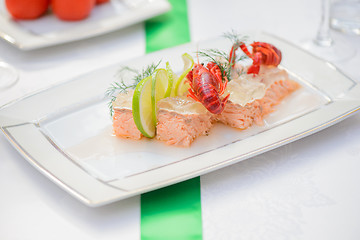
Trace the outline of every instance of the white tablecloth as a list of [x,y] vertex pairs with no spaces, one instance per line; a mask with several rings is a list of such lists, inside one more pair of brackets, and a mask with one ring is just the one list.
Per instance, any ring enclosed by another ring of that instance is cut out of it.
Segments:
[[[204,239],[344,239],[351,240],[360,239],[360,189],[357,185],[360,181],[360,115],[356,114],[342,122],[318,133],[226,168],[201,176],[201,184]],[[0,135],[0,239],[140,239],[140,202],[138,196],[98,208],[90,208],[84,205],[54,184],[27,163],[2,135]],[[89,39],[53,47],[26,52],[17,49],[0,40],[0,58],[16,67],[20,72],[20,81],[8,91],[0,91],[0,106],[14,99],[89,71],[144,54],[145,39],[143,23],[119,31]],[[233,29],[238,31],[263,30],[298,44],[315,36],[320,19],[320,2],[307,0],[303,1],[267,1],[263,0],[255,1],[246,0],[238,1],[224,0],[220,1],[188,0],[191,37],[193,41],[203,40],[220,35],[224,32]],[[349,61],[335,63],[338,67],[355,80],[360,81],[360,37],[334,33],[335,40],[344,39],[357,51],[357,56]]]

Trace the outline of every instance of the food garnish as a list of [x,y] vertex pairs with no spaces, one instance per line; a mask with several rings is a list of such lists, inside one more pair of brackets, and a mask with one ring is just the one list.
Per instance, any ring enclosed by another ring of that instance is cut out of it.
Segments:
[[145,136],[152,139],[155,135],[155,128],[156,124],[153,117],[153,110],[151,98],[152,98],[152,76],[149,76],[140,81],[137,85],[134,92],[132,103],[132,110],[134,121],[137,127],[141,133]]
[[183,72],[177,80],[174,91],[175,91],[175,96],[181,96],[188,92],[189,87],[190,87],[188,82],[186,81],[187,79],[186,78],[187,74],[191,71],[194,65],[194,61],[192,57],[187,53],[183,53],[182,57],[184,64],[184,68]]
[[157,70],[152,78],[151,99],[152,111],[153,121],[155,125],[157,121],[156,117],[157,109],[157,102],[162,99],[170,96],[172,89],[172,79],[170,79],[167,70],[166,70],[162,68]]
[[282,60],[282,56],[281,51],[271,44],[263,42],[254,42],[250,44],[252,51],[250,52],[247,47],[243,39],[239,38],[237,34],[233,32],[229,33],[226,33],[224,36],[229,39],[232,40],[233,44],[230,52],[228,61],[232,68],[237,60],[236,59],[236,51],[240,48],[248,57],[252,59],[253,63],[248,69],[247,74],[258,74],[260,69],[260,64],[271,66],[278,66]]
[[[139,82],[145,78],[146,78],[153,75],[153,74],[156,70],[161,62],[160,60],[157,64],[153,63],[144,68],[139,72],[138,70],[127,67],[121,67],[119,71],[117,72],[116,77],[118,77],[120,81],[113,82],[107,90],[105,94],[106,96],[110,97],[110,100],[108,104],[108,105],[111,117],[113,114],[113,104],[111,104],[115,101],[117,94],[125,92],[129,89],[135,89],[135,88]],[[126,80],[124,76],[128,73],[132,73],[134,75],[132,78],[132,83],[126,83]]]
[[213,62],[209,62],[205,68],[202,64],[197,63],[192,70],[188,73],[187,77],[190,83],[189,96],[195,100],[201,102],[206,108],[210,112],[214,114],[220,114],[224,109],[227,101],[229,97],[229,94],[221,100],[220,96],[224,93],[228,81],[226,76],[224,77],[225,81],[223,83],[223,77],[220,69],[218,65]]

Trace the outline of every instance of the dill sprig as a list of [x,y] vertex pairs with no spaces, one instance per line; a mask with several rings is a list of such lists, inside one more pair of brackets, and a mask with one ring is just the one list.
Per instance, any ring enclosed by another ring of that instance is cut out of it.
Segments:
[[[231,72],[233,71],[233,67],[234,63],[235,62],[239,62],[244,60],[248,58],[247,54],[242,53],[236,55],[236,58],[234,62],[228,60],[230,59],[229,53],[226,52],[221,50],[215,49],[204,49],[206,50],[199,51],[197,52],[199,56],[200,56],[204,57],[207,61],[211,61],[218,65],[221,71],[223,80],[225,76],[230,82],[231,78]],[[223,34],[223,38],[224,37],[230,40],[235,48],[237,48],[242,44],[243,44],[248,40],[248,36],[242,36],[237,33],[233,30],[231,32],[227,32]],[[239,73],[237,74],[243,74],[241,73],[243,72]]]
[[[120,93],[127,92],[129,88],[130,89],[134,89],[141,80],[153,74],[159,65],[161,61],[160,61],[156,64],[152,63],[144,68],[140,71],[137,70],[126,66],[125,67],[121,67],[119,71],[115,75],[118,79],[119,77],[119,82],[113,82],[107,90],[106,89],[105,95],[110,98],[108,105],[111,117],[113,114],[113,103],[116,99],[117,95]],[[131,83],[126,83],[124,77],[125,73],[130,73],[135,74],[132,79]]]
[[141,70],[140,72],[136,70],[132,69],[128,67],[126,67],[123,69],[134,72],[136,74],[133,79],[135,87],[141,80],[147,77],[152,75],[158,67],[160,65],[161,61],[161,60],[156,64],[152,63]]
[[[223,51],[216,49],[204,49],[206,50],[198,51],[199,56],[205,57],[207,61],[211,61],[218,65],[222,74],[223,80],[225,76],[230,82],[231,78],[231,71],[233,66],[233,62],[229,62],[229,54],[224,51]],[[247,58],[247,56],[243,54],[236,56],[236,61],[234,62],[238,62],[243,60]]]
[[230,32],[226,32],[223,34],[223,38],[224,37],[230,40],[233,44],[233,45],[237,45],[238,48],[241,44],[242,44],[247,42],[248,40],[248,36],[243,36],[237,33],[233,30]]
[[[229,65],[227,58],[226,53],[217,49],[204,49],[206,50],[201,50],[197,52],[198,55],[205,58],[208,62],[209,61],[213,62],[219,66],[222,75],[223,81],[225,76],[226,77],[229,79],[230,76]],[[224,60],[225,58],[225,62],[220,60]]]

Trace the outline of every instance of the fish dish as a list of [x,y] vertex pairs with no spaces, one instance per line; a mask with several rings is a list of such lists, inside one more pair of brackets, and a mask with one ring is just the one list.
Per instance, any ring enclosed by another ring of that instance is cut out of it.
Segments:
[[[133,85],[127,85],[123,81],[115,83],[109,88],[108,95],[112,96],[110,106],[113,122],[113,131],[115,136],[119,137],[139,140],[144,137],[156,139],[170,145],[188,147],[200,136],[211,134],[211,128],[216,124],[224,124],[243,131],[255,124],[262,126],[264,117],[276,110],[275,106],[282,102],[282,100],[300,88],[299,84],[290,78],[288,72],[279,66],[283,55],[280,50],[269,43],[257,42],[246,44],[244,40],[235,34],[228,34],[227,37],[233,42],[229,53],[214,49],[197,51],[194,58],[188,53],[183,53],[184,69],[179,77],[172,71],[168,61],[164,68],[160,68],[160,62],[149,66],[135,76]],[[201,63],[199,57],[203,57]]]

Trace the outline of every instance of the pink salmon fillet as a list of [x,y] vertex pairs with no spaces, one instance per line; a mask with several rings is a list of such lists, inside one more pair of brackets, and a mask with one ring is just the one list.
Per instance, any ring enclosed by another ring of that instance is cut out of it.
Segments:
[[126,138],[137,140],[141,139],[143,136],[136,126],[133,117],[132,110],[130,109],[114,109],[113,120],[113,132],[116,136]]
[[159,109],[157,115],[157,128],[156,139],[164,142],[169,145],[174,145],[184,147],[189,147],[194,140],[199,136],[203,135],[207,135],[213,125],[212,120],[212,115],[203,107],[201,103],[197,102],[192,99],[184,97],[177,97],[175,98],[166,98],[159,101],[158,106]]
[[230,101],[227,104],[222,114],[216,116],[217,120],[229,126],[243,130],[253,125],[254,123],[258,125],[263,125],[263,118],[268,114],[274,111],[274,107],[278,104],[287,96],[296,90],[300,87],[298,83],[292,80],[286,79],[288,80],[280,80],[275,82],[267,89],[264,97],[260,99],[257,99],[243,106],[235,104]]

